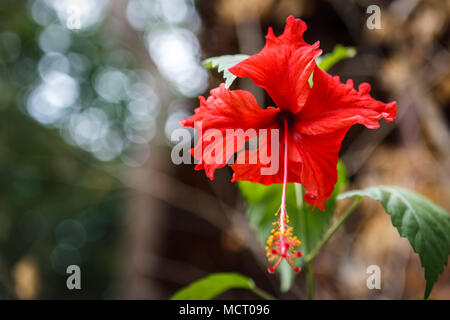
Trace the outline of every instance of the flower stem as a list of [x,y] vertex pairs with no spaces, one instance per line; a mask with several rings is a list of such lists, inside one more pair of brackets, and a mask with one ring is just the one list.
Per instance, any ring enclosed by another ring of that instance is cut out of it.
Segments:
[[305,266],[306,270],[307,291],[307,294],[308,300],[314,300],[314,282],[313,271],[313,267],[311,262],[306,262]]
[[305,260],[306,264],[311,263],[323,247],[333,235],[342,224],[360,203],[361,199],[360,197],[356,197],[351,205],[339,218],[337,222],[326,231],[324,235],[314,249],[306,255]]
[[[295,187],[297,202],[297,206],[299,210],[301,206],[300,219],[299,218],[300,223],[300,231],[303,236],[302,239],[302,245],[305,251],[305,252],[309,252],[309,240],[308,229],[307,227],[308,223],[303,199],[304,195],[304,187],[296,182]],[[307,291],[307,295],[309,300],[314,300],[314,286],[313,267],[311,261],[305,260],[306,277]]]

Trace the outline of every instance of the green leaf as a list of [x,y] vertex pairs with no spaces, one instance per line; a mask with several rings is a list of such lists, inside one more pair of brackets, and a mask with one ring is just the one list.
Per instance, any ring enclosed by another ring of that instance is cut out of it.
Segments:
[[[282,184],[274,184],[266,186],[261,184],[244,181],[238,181],[238,185],[241,192],[247,202],[247,212],[251,226],[256,229],[263,247],[273,227],[272,222],[276,221],[275,213],[280,206],[282,191]],[[335,187],[332,197],[326,201],[324,213],[317,209],[313,211],[311,205],[305,204],[305,208],[308,224],[307,228],[309,233],[308,238],[311,250],[315,245],[327,228],[335,208],[336,202],[336,196],[346,183],[346,173],[343,165],[339,161],[338,166],[338,182]],[[290,224],[294,229],[294,234],[304,243],[304,235],[300,234],[299,219],[299,211],[297,204],[294,184],[288,184],[286,195],[286,207],[290,220]],[[280,274],[280,287],[282,291],[287,291],[291,288],[294,278],[294,273],[291,267],[284,260],[277,270]],[[304,263],[302,257],[296,262],[299,267]],[[301,246],[300,249],[306,257],[307,252]]]
[[[345,47],[339,44],[334,47],[332,52],[324,55],[316,59],[316,63],[322,70],[326,71],[340,61],[344,59],[354,57],[357,51],[354,47]],[[312,73],[308,81],[311,88],[313,85],[313,75]]]
[[345,47],[339,44],[334,47],[332,52],[324,55],[316,59],[316,64],[317,62],[318,67],[325,71],[326,71],[340,61],[347,58],[351,58],[355,56],[357,51],[354,47]]
[[227,55],[209,58],[203,61],[203,65],[207,68],[217,68],[219,72],[223,72],[223,74],[225,81],[225,85],[228,89],[236,78],[232,73],[227,70],[243,60],[249,57],[249,55],[241,54],[237,54],[235,55]]
[[362,190],[350,191],[343,194],[337,198],[341,199],[354,196],[366,196],[378,201],[382,204],[387,213],[390,214],[392,223],[398,230],[400,235],[408,239],[414,250],[418,254],[425,273],[426,285],[424,296],[426,300],[429,296],[433,286],[444,267],[447,263],[450,252],[450,218],[449,213],[426,198],[414,192],[399,187],[387,186],[378,186]]
[[190,285],[176,292],[171,298],[171,300],[209,300],[214,298],[218,295],[228,290],[238,288],[251,290],[251,291],[255,290],[255,285],[252,279],[236,273],[215,273],[191,283]]

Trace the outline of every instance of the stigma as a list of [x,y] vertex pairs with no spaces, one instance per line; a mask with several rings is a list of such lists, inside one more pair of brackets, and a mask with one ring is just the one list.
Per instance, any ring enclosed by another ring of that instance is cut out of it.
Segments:
[[[299,272],[300,268],[294,265],[294,260],[297,258],[302,257],[302,252],[295,249],[302,244],[301,242],[297,237],[292,235],[293,228],[288,225],[289,221],[289,217],[286,215],[282,218],[280,214],[280,217],[277,221],[273,223],[274,227],[271,231],[271,235],[267,238],[266,254],[270,263],[275,261],[275,264],[267,269],[269,273],[274,273],[276,269],[280,264],[283,259],[293,268],[294,272]],[[276,217],[278,214],[279,210],[276,214]],[[283,229],[284,227],[284,231],[280,231]]]

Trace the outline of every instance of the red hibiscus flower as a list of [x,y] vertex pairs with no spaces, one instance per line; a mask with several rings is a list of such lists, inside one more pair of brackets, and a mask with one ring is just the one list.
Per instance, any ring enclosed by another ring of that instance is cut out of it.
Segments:
[[[191,117],[181,122],[185,126],[194,127],[196,121],[201,121],[203,132],[212,127],[225,134],[228,129],[241,129],[241,133],[248,129],[280,129],[279,142],[279,171],[271,175],[261,175],[261,168],[268,166],[259,160],[254,164],[249,164],[238,160],[247,159],[255,154],[258,150],[242,150],[237,156],[236,163],[230,165],[234,173],[232,181],[243,180],[265,184],[283,183],[283,192],[280,209],[280,216],[272,235],[268,241],[268,255],[272,259],[279,258],[274,267],[268,269],[272,272],[284,258],[293,266],[291,259],[302,255],[293,248],[301,243],[292,234],[292,229],[288,225],[288,219],[285,207],[286,183],[301,183],[306,190],[305,201],[323,211],[326,198],[330,198],[337,179],[337,170],[338,154],[343,138],[351,126],[358,123],[372,129],[379,128],[379,121],[382,117],[389,122],[396,118],[397,106],[394,101],[386,104],[374,99],[369,95],[370,85],[363,82],[356,91],[352,79],[343,84],[337,76],[333,77],[317,67],[315,60],[321,53],[319,42],[309,45],[301,38],[307,27],[303,21],[290,16],[283,34],[276,37],[270,27],[266,39],[266,45],[261,51],[232,67],[228,70],[238,77],[248,77],[257,85],[265,89],[275,103],[276,107],[261,108],[251,93],[240,90],[227,90],[223,84],[210,91],[211,95],[206,99],[200,96],[200,106]],[[211,161],[210,149],[216,145],[224,143],[224,139],[213,139],[206,134],[201,133],[199,144],[192,151],[195,157],[195,151],[203,151],[195,170],[204,169],[208,177],[212,180],[215,169],[225,166],[229,159],[224,158],[220,161]],[[245,135],[244,141],[254,138],[254,135]],[[308,80],[313,73],[313,84],[311,88]],[[242,143],[237,148],[245,147]]]

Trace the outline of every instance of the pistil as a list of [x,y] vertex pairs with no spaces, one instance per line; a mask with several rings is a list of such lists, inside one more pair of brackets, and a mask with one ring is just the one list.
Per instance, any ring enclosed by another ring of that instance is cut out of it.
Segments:
[[268,239],[266,249],[269,262],[272,261],[277,260],[274,265],[268,268],[269,273],[273,273],[280,264],[283,259],[285,259],[295,272],[299,272],[300,268],[294,265],[294,259],[302,256],[302,252],[294,250],[296,246],[300,246],[301,244],[297,237],[292,235],[293,228],[288,225],[289,219],[286,209],[286,197],[288,174],[288,123],[285,117],[283,120],[284,128],[284,142],[283,146],[284,152],[284,166],[283,185],[280,209],[275,213],[275,217],[280,213],[279,219],[273,223],[275,227],[271,230],[271,234]]

